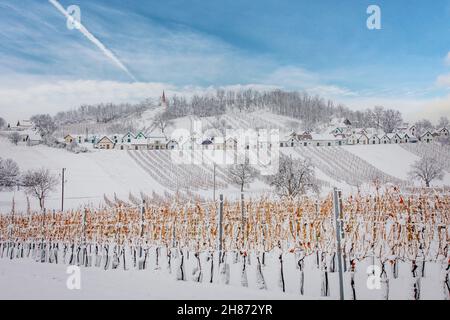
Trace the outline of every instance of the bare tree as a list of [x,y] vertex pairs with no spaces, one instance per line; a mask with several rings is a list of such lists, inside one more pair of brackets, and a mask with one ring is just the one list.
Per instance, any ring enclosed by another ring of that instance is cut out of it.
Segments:
[[0,129],[2,129],[6,126],[6,122],[1,116],[0,118]]
[[375,127],[376,128],[378,129],[382,127],[382,121],[384,113],[384,108],[381,106],[375,106],[373,110],[372,117],[373,117],[372,120]]
[[403,123],[403,119],[401,114],[399,111],[391,109],[387,109],[384,113],[382,120],[382,124],[383,130],[387,133],[391,133],[399,126]]
[[448,128],[450,124],[450,122],[448,118],[444,116],[443,116],[441,117],[440,118],[438,123],[438,127],[436,128],[440,128],[439,129],[444,127]]
[[309,190],[318,191],[319,189],[315,175],[314,169],[310,160],[311,159],[299,160],[294,160],[290,157],[284,157],[280,158],[279,171],[273,178],[270,184],[275,187],[278,194],[282,196],[295,197],[295,196],[304,194]]
[[419,160],[413,164],[412,169],[409,173],[410,178],[423,181],[426,185],[426,187],[430,187],[430,183],[434,180],[442,180],[444,176],[444,172],[442,167],[430,156],[426,156]]
[[20,171],[19,167],[15,161],[11,159],[1,159],[0,157],[0,188],[9,188],[13,187],[17,185],[19,181]]
[[30,119],[38,130],[41,136],[44,137],[50,135],[57,130],[57,126],[55,122],[51,116],[47,114],[41,114],[39,115],[35,115],[30,118],[32,119]]
[[23,175],[22,180],[23,185],[28,193],[38,199],[40,206],[41,210],[44,210],[45,206],[45,199],[50,192],[53,191],[56,186],[58,181],[56,177],[50,173],[51,172],[47,169],[42,168],[37,170],[29,170]]
[[8,137],[9,141],[17,146],[21,139],[21,138],[20,134],[18,132],[14,132],[8,135]]
[[250,164],[248,160],[244,161],[246,163],[233,165],[228,168],[228,175],[232,182],[240,187],[242,193],[245,185],[254,181],[258,174],[258,171]]
[[172,124],[172,122],[169,118],[166,113],[162,112],[157,114],[156,114],[154,119],[153,122],[153,126],[157,127],[162,133],[167,139],[165,132],[166,128]]

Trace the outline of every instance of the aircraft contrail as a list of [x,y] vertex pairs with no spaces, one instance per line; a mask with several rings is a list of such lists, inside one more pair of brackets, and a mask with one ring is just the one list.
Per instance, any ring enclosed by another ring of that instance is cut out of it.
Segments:
[[[127,73],[127,74],[133,81],[137,81],[135,77],[121,61],[104,45],[91,33],[79,22],[79,30],[85,37],[99,48],[114,64],[122,70]],[[56,0],[49,0],[50,3],[68,19],[72,19],[73,18],[61,4]]]

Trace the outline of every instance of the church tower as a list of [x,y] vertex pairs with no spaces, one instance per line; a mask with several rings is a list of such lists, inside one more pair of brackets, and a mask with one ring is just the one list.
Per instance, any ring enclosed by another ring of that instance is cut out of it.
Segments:
[[167,108],[168,106],[167,100],[165,95],[165,91],[163,89],[163,91],[160,104],[162,105],[160,106]]

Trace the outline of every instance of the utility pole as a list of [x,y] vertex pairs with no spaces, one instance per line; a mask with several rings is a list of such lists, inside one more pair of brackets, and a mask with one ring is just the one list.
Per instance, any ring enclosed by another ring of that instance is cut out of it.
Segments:
[[61,210],[63,213],[64,209],[64,195],[65,179],[65,172],[66,168],[62,168],[62,187],[61,204]]
[[333,198],[335,217],[336,229],[337,251],[338,264],[339,278],[340,296],[340,300],[344,300],[343,274],[342,259],[341,241],[342,229],[341,225],[342,221],[342,215],[341,196],[341,192],[336,188],[334,188],[333,193]]

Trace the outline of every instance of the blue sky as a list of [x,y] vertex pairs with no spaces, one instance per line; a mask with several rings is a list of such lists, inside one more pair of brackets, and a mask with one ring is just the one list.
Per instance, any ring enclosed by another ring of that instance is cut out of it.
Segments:
[[[100,95],[85,88],[82,92],[92,99],[87,102],[103,99],[114,100],[139,99],[164,87],[175,92],[193,88],[203,88],[236,85],[278,86],[290,90],[307,90],[349,105],[354,108],[364,108],[379,104],[401,109],[407,113],[423,114],[428,112],[449,113],[450,64],[445,61],[450,49],[450,0],[397,0],[381,1],[349,0],[289,1],[259,0],[121,1],[117,0],[99,1],[59,0],[61,6],[78,5],[81,10],[81,23],[125,65],[138,81],[133,80],[80,32],[66,28],[66,18],[46,0],[1,0],[0,8],[0,91],[6,95],[9,104],[14,102],[15,94],[27,92],[30,96],[21,104],[29,104],[33,96],[39,95],[40,105],[46,110],[53,111],[56,97],[61,98],[60,107],[74,107],[81,92],[72,89],[87,86],[104,93]],[[382,30],[366,29],[367,7],[375,3],[381,8]],[[0,107],[12,115],[11,110],[0,103]]]

